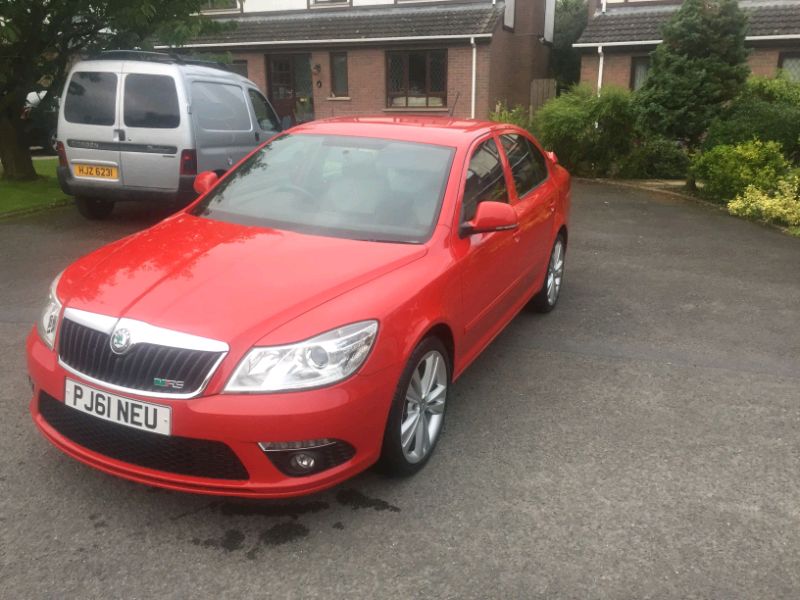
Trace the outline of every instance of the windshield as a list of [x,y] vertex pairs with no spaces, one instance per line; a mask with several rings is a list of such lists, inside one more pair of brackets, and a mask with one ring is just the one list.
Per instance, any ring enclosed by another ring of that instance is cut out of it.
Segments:
[[217,220],[275,228],[319,235],[391,242],[422,243],[429,238],[436,224],[454,150],[446,147],[373,138],[325,135],[296,134],[279,137],[254,154],[193,209],[193,214]]

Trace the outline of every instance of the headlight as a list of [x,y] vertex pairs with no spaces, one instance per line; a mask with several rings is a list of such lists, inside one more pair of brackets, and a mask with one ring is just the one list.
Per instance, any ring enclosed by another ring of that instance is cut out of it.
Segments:
[[50,287],[48,300],[37,323],[38,332],[42,340],[53,350],[57,328],[58,326],[58,321],[62,306],[56,294],[56,289],[62,274],[59,274],[54,280]]
[[340,327],[308,340],[291,345],[253,348],[238,365],[225,388],[226,392],[276,392],[328,385],[346,378],[352,374],[363,364],[374,342],[378,328],[378,321],[363,321]]

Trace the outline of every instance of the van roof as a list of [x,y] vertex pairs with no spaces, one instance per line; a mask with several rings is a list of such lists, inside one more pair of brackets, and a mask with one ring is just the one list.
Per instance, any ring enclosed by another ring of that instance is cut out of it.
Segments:
[[164,53],[133,50],[115,50],[102,52],[91,56],[75,64],[74,70],[83,70],[92,63],[106,62],[145,63],[152,63],[164,65],[173,65],[185,74],[230,78],[256,86],[254,82],[232,71],[223,63]]

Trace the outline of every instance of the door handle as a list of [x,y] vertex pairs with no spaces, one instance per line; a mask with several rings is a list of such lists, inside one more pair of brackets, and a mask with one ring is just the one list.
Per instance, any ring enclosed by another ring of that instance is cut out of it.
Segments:
[[126,137],[125,136],[125,130],[123,129],[115,129],[114,132],[117,136],[117,141],[125,141]]

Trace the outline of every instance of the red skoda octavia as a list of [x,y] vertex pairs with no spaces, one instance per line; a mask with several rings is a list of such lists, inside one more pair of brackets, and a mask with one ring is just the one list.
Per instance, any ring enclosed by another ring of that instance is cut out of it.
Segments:
[[450,386],[523,306],[547,313],[556,305],[562,283],[570,204],[570,175],[521,128],[487,122],[408,117],[333,119],[298,126],[263,145],[217,181],[215,173],[201,173],[194,184],[201,195],[192,205],[149,229],[106,246],[73,263],[53,282],[44,312],[27,342],[28,368],[35,387],[30,409],[36,424],[47,439],[70,456],[105,472],[147,484],[191,492],[254,497],[278,497],[312,493],[343,481],[379,461],[392,473],[413,474],[428,461],[441,434]]

